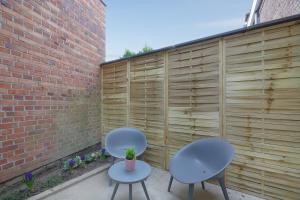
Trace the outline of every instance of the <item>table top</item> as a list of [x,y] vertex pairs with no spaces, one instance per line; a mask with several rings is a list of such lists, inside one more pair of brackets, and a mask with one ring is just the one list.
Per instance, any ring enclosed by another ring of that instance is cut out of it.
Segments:
[[150,165],[145,162],[140,160],[136,160],[136,163],[135,170],[131,171],[127,171],[125,167],[125,161],[122,161],[115,164],[109,169],[108,173],[111,179],[112,179],[117,182],[122,183],[128,184],[133,183],[139,182],[144,180],[149,176],[151,172],[151,168]]

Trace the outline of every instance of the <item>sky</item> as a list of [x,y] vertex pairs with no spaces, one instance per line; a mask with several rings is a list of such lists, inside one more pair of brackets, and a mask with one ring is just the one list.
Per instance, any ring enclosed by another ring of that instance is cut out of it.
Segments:
[[236,29],[243,27],[244,23],[245,14],[251,10],[252,0],[104,0],[107,6],[106,9],[106,61],[117,59],[121,57],[126,49],[137,52],[146,45],[156,49],[216,34]]

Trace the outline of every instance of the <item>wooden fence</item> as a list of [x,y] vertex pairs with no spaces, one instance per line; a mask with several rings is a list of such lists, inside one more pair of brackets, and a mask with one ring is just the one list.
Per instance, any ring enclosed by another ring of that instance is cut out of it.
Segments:
[[279,23],[184,45],[133,58],[106,63],[101,66],[102,94],[102,130],[103,136],[114,128],[125,126],[137,127],[145,132],[149,143],[149,147],[146,153],[146,160],[155,166],[167,169],[170,159],[175,152],[184,145],[200,138],[219,136],[227,138],[236,148],[236,156],[226,175],[227,186],[234,189],[268,199],[300,199],[300,19],[283,23]]

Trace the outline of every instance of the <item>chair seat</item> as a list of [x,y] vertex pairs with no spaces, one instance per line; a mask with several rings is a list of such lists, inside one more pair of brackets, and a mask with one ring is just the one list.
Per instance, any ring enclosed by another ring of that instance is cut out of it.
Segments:
[[170,172],[175,179],[180,182],[185,184],[198,183],[207,180],[216,175],[215,173],[217,172],[213,171],[212,171],[211,167],[208,166],[204,163],[197,159],[195,159],[191,157],[176,157],[178,158],[171,160]]

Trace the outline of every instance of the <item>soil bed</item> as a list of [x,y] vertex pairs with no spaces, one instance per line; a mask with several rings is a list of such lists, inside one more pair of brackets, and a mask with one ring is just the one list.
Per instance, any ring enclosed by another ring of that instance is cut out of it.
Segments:
[[22,200],[40,193],[51,188],[69,180],[84,174],[85,173],[97,168],[102,165],[108,162],[110,158],[103,160],[98,159],[91,162],[82,164],[78,168],[67,171],[63,171],[64,161],[65,161],[78,155],[94,152],[101,149],[100,143],[98,144],[73,154],[69,156],[62,159],[56,161],[48,165],[33,171],[35,181],[33,191],[28,190],[23,182],[22,177],[18,177],[14,179],[4,183],[0,184],[0,200]]

